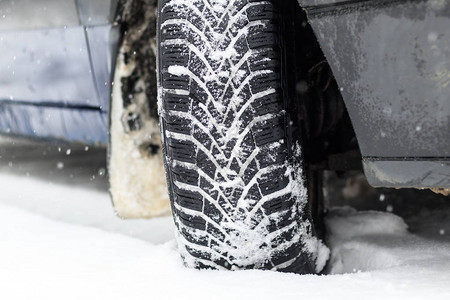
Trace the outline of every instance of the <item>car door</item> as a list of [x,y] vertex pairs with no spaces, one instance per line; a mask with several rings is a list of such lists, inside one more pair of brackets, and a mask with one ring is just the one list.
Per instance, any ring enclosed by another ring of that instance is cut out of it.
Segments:
[[112,24],[117,4],[117,0],[14,0],[0,1],[0,48],[2,55],[0,62],[0,133],[54,139],[106,144],[111,71],[118,39],[118,28]]

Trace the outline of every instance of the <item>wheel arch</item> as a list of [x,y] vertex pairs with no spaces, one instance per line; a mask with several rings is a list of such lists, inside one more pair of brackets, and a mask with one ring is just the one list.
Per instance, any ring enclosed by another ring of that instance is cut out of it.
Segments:
[[397,187],[445,188],[450,186],[450,140],[448,136],[450,104],[447,96],[450,92],[447,76],[449,67],[450,53],[448,48],[450,21],[448,14],[450,3],[442,3],[438,5],[431,1],[357,1],[327,0],[299,0],[305,12],[334,74],[354,128],[361,152],[365,172],[369,182],[374,186]]

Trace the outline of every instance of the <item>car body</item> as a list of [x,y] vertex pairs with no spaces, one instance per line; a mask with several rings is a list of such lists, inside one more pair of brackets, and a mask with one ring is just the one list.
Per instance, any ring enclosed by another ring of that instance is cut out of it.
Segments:
[[[355,132],[365,173],[371,185],[389,187],[450,188],[450,2],[443,0],[410,1],[406,0],[361,0],[357,1],[339,0],[299,0],[335,78]],[[3,1],[0,5],[0,48],[2,52],[0,79],[0,132],[13,135],[86,142],[96,144],[107,144],[109,102],[115,58],[121,37],[120,25],[115,23],[118,7],[125,1],[111,0],[44,0],[38,1],[22,0],[18,1]]]
[[1,1],[0,6],[0,47],[3,57],[0,62],[0,131],[7,134],[73,141],[83,141],[94,144],[107,144],[108,115],[112,67],[115,60],[115,53],[119,38],[118,27],[113,25],[118,1],[104,0],[89,1],[59,0],[21,1]]
[[307,10],[308,17],[340,88],[355,131],[362,156],[366,177],[373,186],[450,187],[450,3],[446,1],[382,1],[300,0],[301,5]]

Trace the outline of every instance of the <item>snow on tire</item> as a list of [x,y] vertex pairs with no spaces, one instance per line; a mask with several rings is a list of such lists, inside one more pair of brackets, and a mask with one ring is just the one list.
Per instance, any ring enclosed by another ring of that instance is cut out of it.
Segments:
[[307,193],[303,179],[299,144],[291,138],[289,108],[289,100],[285,92],[283,53],[277,2],[246,0],[164,0],[159,3],[158,19],[159,37],[159,84],[158,93],[166,171],[179,249],[186,265],[190,267],[220,269],[267,269],[300,273],[315,273],[324,266],[317,258],[322,245],[313,235],[308,210]]

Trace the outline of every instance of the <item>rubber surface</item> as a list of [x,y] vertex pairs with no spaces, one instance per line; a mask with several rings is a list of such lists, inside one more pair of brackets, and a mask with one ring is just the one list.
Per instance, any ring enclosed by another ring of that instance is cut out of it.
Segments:
[[159,105],[168,183],[175,223],[179,233],[177,237],[180,252],[189,267],[221,269],[269,269],[301,273],[315,273],[314,252],[309,242],[313,238],[307,211],[307,195],[299,162],[300,146],[292,140],[290,131],[289,100],[285,92],[282,33],[277,2],[244,0],[224,1],[199,0],[195,1],[166,0],[159,3]]

